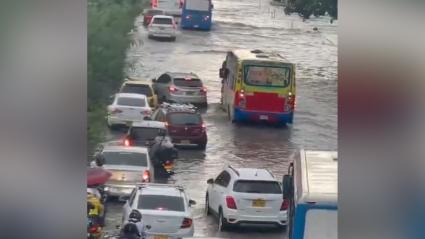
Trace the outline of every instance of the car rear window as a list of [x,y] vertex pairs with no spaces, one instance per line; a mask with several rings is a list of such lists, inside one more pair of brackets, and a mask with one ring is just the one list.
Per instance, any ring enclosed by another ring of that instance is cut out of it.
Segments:
[[143,153],[131,152],[103,152],[103,155],[105,159],[105,164],[108,165],[125,165],[136,166],[147,167],[147,155]]
[[174,83],[176,86],[187,87],[201,87],[203,86],[201,81],[200,79],[192,78],[188,79],[182,78],[174,78]]
[[249,193],[273,194],[282,194],[282,190],[279,183],[274,181],[254,181],[244,180],[240,180],[235,182],[233,189],[234,192]]
[[158,135],[161,130],[166,130],[164,129],[156,128],[138,127],[132,127],[130,131],[130,138],[136,141],[149,141],[154,140],[157,135],[158,137]]
[[121,93],[133,93],[147,95],[145,96],[151,97],[152,95],[152,91],[149,85],[137,84],[125,84],[122,90],[121,89]]
[[168,114],[168,122],[173,125],[200,125],[202,122],[201,116],[195,113],[184,113],[178,112],[180,113],[174,113]]
[[133,98],[125,97],[121,97],[117,99],[117,104],[123,106],[130,106],[141,107],[145,107],[146,105],[146,100],[141,98]]
[[175,211],[183,212],[185,211],[184,202],[183,198],[174,196],[156,195],[141,195],[139,196],[138,205],[138,209],[153,210]]
[[161,24],[172,25],[173,23],[172,24],[172,19],[170,18],[154,18],[153,23],[154,24]]
[[163,11],[159,10],[149,10],[148,9],[147,14],[152,15],[159,15],[163,14]]

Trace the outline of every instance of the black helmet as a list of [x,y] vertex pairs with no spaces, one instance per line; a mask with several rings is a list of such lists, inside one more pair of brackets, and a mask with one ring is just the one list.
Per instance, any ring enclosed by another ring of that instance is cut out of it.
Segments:
[[105,158],[103,154],[101,153],[97,153],[95,156],[95,161],[97,165],[98,166],[100,167],[101,165],[102,167],[105,162]]
[[129,216],[129,220],[135,222],[140,222],[142,218],[142,217],[141,213],[137,210],[132,210]]

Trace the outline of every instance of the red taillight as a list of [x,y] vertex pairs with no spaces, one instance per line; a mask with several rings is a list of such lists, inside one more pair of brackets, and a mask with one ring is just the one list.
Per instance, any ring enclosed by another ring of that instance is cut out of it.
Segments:
[[208,88],[204,87],[200,90],[202,94],[206,94],[207,93],[207,89]]
[[145,170],[143,174],[142,178],[144,182],[150,182],[150,171],[149,170]]
[[191,227],[193,222],[192,219],[188,218],[184,218],[183,222],[182,223],[181,228],[189,228]]
[[97,233],[98,229],[98,227],[97,226],[93,226],[89,228],[89,232],[92,233]]
[[281,206],[280,210],[283,211],[288,209],[289,205],[289,199],[284,199],[281,205]]
[[295,95],[289,95],[288,98],[288,103],[292,111],[295,109]]
[[169,87],[169,92],[174,92],[178,91],[177,88],[176,88],[172,86]]
[[228,208],[231,209],[237,209],[236,203],[233,197],[229,196],[227,196],[226,199],[226,203]]
[[130,146],[131,145],[130,140],[131,139],[125,138],[124,141],[124,146]]
[[205,132],[206,131],[206,127],[205,123],[202,123],[201,128],[202,126],[202,132]]
[[122,110],[118,109],[114,108],[116,109],[112,109],[111,112],[113,114],[122,113]]

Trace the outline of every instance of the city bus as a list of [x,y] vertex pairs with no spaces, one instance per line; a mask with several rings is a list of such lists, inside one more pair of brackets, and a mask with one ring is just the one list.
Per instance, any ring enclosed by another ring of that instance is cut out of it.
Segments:
[[258,50],[234,50],[228,52],[219,74],[222,79],[221,102],[224,109],[227,113],[228,117],[232,122],[249,121],[264,121],[272,123],[292,124],[295,107],[295,97],[296,93],[295,76],[295,65],[280,55],[275,53],[268,53]]
[[181,16],[183,3],[183,0],[151,0],[151,8],[154,9],[162,10],[167,15],[177,16]]
[[211,0],[185,0],[183,4],[181,22],[181,27],[184,29],[210,30],[212,23],[212,12],[213,6]]
[[288,168],[288,172],[283,178],[283,198],[288,206],[288,217],[289,239],[337,239],[337,208],[338,197],[337,193],[338,177],[338,172],[337,151],[313,151],[301,150],[299,156],[295,157]]

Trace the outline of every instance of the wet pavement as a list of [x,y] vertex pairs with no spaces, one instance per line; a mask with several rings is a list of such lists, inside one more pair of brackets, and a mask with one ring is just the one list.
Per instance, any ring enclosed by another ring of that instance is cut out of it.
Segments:
[[[270,169],[279,179],[286,171],[289,156],[299,148],[333,150],[337,150],[337,24],[329,24],[329,17],[316,18],[303,22],[297,15],[285,16],[282,7],[271,6],[268,0],[246,0],[242,1],[224,0],[214,0],[213,25],[211,32],[182,31],[178,34],[176,42],[163,42],[148,39],[146,31],[141,23],[142,18],[136,20],[136,24],[140,24],[138,35],[140,39],[140,45],[131,48],[128,53],[128,74],[134,77],[149,79],[156,77],[167,71],[180,71],[193,72],[199,75],[207,87],[209,104],[203,115],[207,125],[208,143],[206,150],[182,149],[175,166],[176,174],[172,177],[175,182],[186,187],[188,193],[197,203],[194,207],[195,236],[204,236],[228,238],[286,238],[286,233],[273,227],[242,227],[224,233],[218,232],[216,219],[204,213],[206,183],[207,179],[215,177],[228,162],[236,167],[256,167]],[[219,107],[220,95],[220,81],[218,71],[227,51],[235,48],[275,50],[297,65],[297,103],[294,124],[288,127],[278,127],[263,125],[236,125],[228,121],[226,115]],[[120,224],[122,203],[112,201],[108,206],[107,231],[114,231],[115,225]],[[122,132],[110,132],[110,140],[121,138]],[[312,30],[316,26],[319,31]]]

